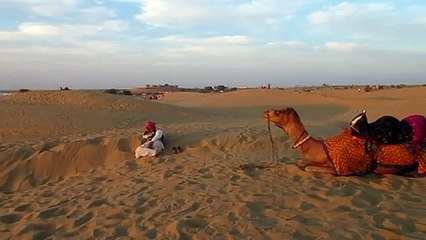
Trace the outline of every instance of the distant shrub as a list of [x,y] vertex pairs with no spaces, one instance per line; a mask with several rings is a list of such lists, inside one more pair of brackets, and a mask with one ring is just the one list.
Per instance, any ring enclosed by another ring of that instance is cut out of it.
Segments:
[[123,95],[132,95],[131,91],[127,90],[123,90]]
[[30,90],[28,89],[20,89],[19,92],[28,92]]
[[117,94],[118,91],[115,89],[107,89],[109,90],[105,90],[104,92],[110,94]]

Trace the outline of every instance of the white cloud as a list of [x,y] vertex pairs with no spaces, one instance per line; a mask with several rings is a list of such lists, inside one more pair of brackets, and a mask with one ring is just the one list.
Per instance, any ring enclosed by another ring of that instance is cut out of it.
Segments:
[[85,17],[88,17],[93,19],[106,18],[112,18],[116,17],[116,14],[114,10],[103,6],[98,6],[96,7],[86,8],[79,10]]
[[251,49],[250,40],[247,36],[241,35],[220,36],[200,38],[191,38],[173,35],[161,38],[153,41],[164,43],[163,47],[158,48],[157,55],[163,58],[174,58],[185,59],[191,61],[201,57],[204,58],[208,56],[213,57],[233,56],[237,53],[245,53]]
[[317,11],[313,13],[312,12],[309,16],[308,14],[308,19],[311,23],[316,24],[322,24],[326,23],[330,21],[330,16],[324,11]]
[[0,31],[0,41],[15,41],[21,39],[22,39],[22,34],[18,32],[12,32]]
[[87,42],[80,44],[80,49],[85,51],[87,50],[91,52],[96,52],[104,54],[107,53],[117,53],[120,49],[119,44],[115,43],[117,42],[105,41],[91,41]]
[[185,44],[196,45],[196,44],[203,45],[213,45],[238,44],[245,44],[249,43],[249,38],[246,36],[242,35],[220,36],[215,37],[199,38],[190,38],[181,36],[173,35],[161,38],[159,40],[164,42],[173,43]]
[[183,25],[192,24],[197,21],[205,21],[209,16],[209,12],[207,6],[200,1],[192,0],[187,1],[183,0],[166,1],[160,0],[142,0],[142,13],[136,17],[138,19],[149,25],[160,27],[170,27],[178,25]]
[[29,9],[33,13],[42,16],[50,17],[63,15],[64,13],[68,13],[76,10],[82,1],[83,0],[63,0],[59,1],[55,0],[16,0],[12,3]]
[[334,6],[329,7],[324,10],[316,11],[308,15],[307,19],[314,24],[324,24],[331,23],[335,21],[340,21],[343,19],[355,18],[360,19],[367,17],[368,18],[372,16],[383,15],[387,13],[391,13],[394,9],[394,6],[389,4],[382,4],[374,3],[358,4],[346,2],[342,2]]
[[145,24],[157,27],[178,28],[192,27],[197,26],[212,27],[224,24],[224,25],[248,28],[265,25],[274,25],[288,21],[295,17],[293,13],[303,6],[308,1],[296,0],[292,1],[268,0],[254,0],[247,2],[239,3],[235,1],[223,0],[205,0],[201,1],[197,0],[142,0],[141,13],[135,17]]
[[60,19],[75,22],[89,22],[100,21],[117,17],[115,9],[106,7],[105,2],[106,1],[96,0],[87,5],[87,1],[81,0],[6,0],[1,0],[5,2],[0,3],[0,6],[12,9],[16,12],[24,13],[26,14],[30,13],[29,18],[34,19],[40,17],[44,20],[47,19],[60,21]]
[[398,46],[403,45],[410,45],[411,43],[420,42],[424,39],[426,40],[426,32],[418,20],[424,17],[425,7],[421,8],[412,6],[395,6],[389,3],[361,3],[343,2],[336,5],[325,7],[323,9],[313,12],[306,17],[310,24],[311,32],[316,35],[323,34],[327,35],[332,39],[340,39],[343,41],[367,41],[378,45],[389,44]]
[[265,45],[270,46],[283,46],[293,48],[298,48],[302,47],[306,45],[304,42],[298,41],[284,41],[282,42],[269,42]]
[[346,42],[329,42],[325,44],[325,48],[329,50],[343,52],[350,52],[355,50],[360,46],[356,43]]
[[58,39],[77,38],[82,36],[93,35],[103,31],[108,32],[119,32],[127,29],[127,23],[122,21],[116,20],[111,20],[102,22],[98,25],[75,25],[67,24],[55,25],[43,23],[37,23],[31,22],[23,23],[19,25],[17,31],[0,31],[0,41],[11,41],[26,40],[45,38],[57,37]]
[[112,0],[115,2],[131,3],[139,3],[142,1],[140,0]]

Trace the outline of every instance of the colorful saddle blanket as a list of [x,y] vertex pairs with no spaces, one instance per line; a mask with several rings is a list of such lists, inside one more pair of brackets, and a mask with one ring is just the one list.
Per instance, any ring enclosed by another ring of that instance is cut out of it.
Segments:
[[346,129],[343,133],[334,137],[324,140],[323,143],[324,148],[331,165],[333,166],[337,174],[342,176],[353,175],[360,175],[371,172],[378,166],[389,168],[396,168],[402,171],[409,170],[417,168],[418,173],[422,174],[426,173],[426,167],[425,163],[426,155],[426,151],[423,150],[418,153],[414,153],[407,145],[401,144],[379,144],[377,148],[373,151],[367,151],[367,141],[365,138],[352,135],[350,130]]
[[366,153],[364,149],[365,149],[365,139],[357,136],[353,136],[349,130],[345,130],[342,134],[325,140],[323,142],[324,149],[326,153],[330,163],[334,168],[338,176],[339,175],[345,176],[348,175],[361,175],[366,173],[374,169],[375,165],[374,163]]
[[402,171],[407,170],[413,170],[417,168],[417,172],[420,174],[426,173],[426,168],[424,160],[426,156],[426,151],[421,151],[417,153],[413,152],[409,146],[402,144],[393,144],[389,145],[381,145],[378,150],[374,156],[377,162],[377,165],[382,167],[389,168],[393,168],[398,169]]

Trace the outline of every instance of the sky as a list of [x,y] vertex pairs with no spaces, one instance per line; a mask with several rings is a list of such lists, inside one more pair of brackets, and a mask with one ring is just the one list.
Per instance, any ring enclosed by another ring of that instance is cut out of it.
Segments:
[[215,85],[223,85],[231,87],[255,87],[269,84],[273,87],[303,86],[329,84],[426,84],[426,0],[378,1],[284,0],[0,0],[0,89],[56,89],[67,86],[73,89],[127,88],[159,84],[177,85],[183,87],[201,87]]

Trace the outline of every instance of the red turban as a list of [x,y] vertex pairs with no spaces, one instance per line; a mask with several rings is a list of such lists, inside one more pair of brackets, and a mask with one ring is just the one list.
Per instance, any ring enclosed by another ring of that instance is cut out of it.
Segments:
[[151,121],[147,121],[145,125],[145,129],[150,132],[152,132],[156,130],[156,125],[155,123]]

